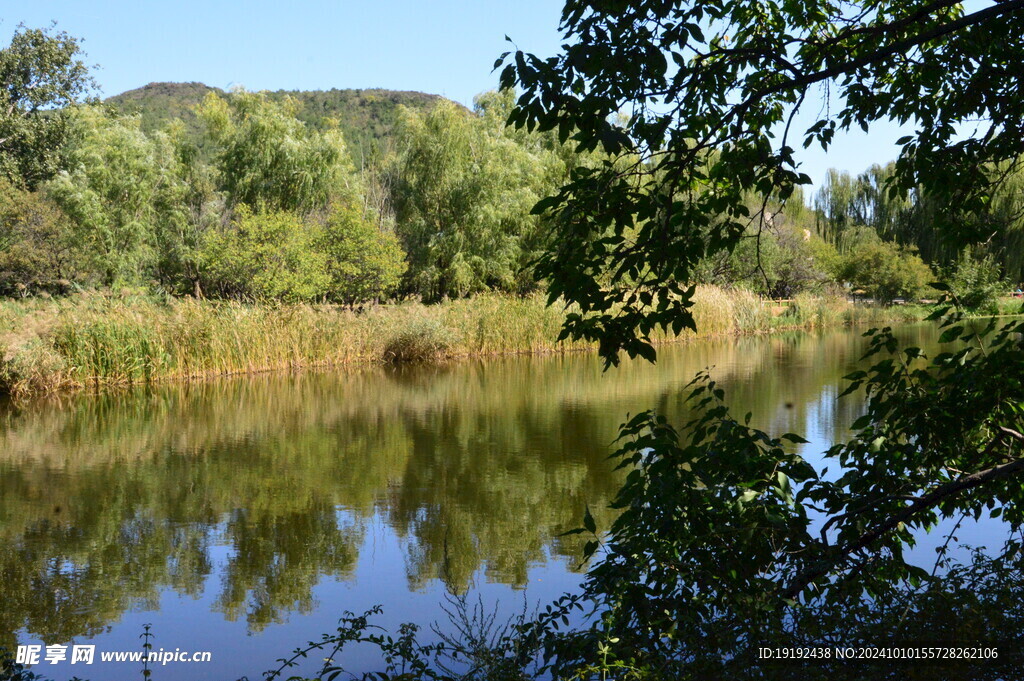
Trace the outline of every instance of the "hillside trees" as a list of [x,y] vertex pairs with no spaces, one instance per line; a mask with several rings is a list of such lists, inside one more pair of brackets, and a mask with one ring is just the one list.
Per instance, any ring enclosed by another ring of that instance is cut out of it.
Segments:
[[[597,341],[609,365],[623,352],[655,359],[650,332],[692,327],[692,273],[704,257],[735,248],[749,230],[765,231],[770,199],[784,200],[809,179],[799,172],[797,144],[828,146],[836,133],[855,126],[867,129],[889,118],[912,127],[883,190],[895,197],[918,191],[954,211],[933,213],[935,231],[962,246],[987,238],[977,221],[1024,150],[1024,106],[1013,96],[1024,54],[1024,1],[1010,0],[966,11],[959,3],[906,2],[796,3],[768,0],[621,3],[568,0],[561,15],[565,51],[549,60],[518,52],[506,56],[501,82],[523,89],[509,123],[571,137],[579,148],[637,160],[576,171],[558,193],[540,202],[556,231],[539,265],[551,298],[575,303],[581,312],[569,315],[562,334]],[[951,350],[926,359],[918,348],[901,349],[888,329],[872,332],[873,369],[850,375],[851,391],[866,389],[866,414],[853,424],[854,437],[827,452],[831,477],[792,452],[799,435],[771,436],[730,415],[721,389],[705,376],[695,381],[693,421],[678,429],[656,413],[641,413],[624,426],[618,458],[631,472],[613,507],[624,510],[606,538],[595,537],[587,553],[598,560],[586,580],[585,597],[599,612],[591,627],[548,641],[556,672],[581,679],[628,672],[639,678],[752,678],[766,669],[753,655],[757,645],[812,645],[875,633],[872,642],[886,642],[907,618],[940,623],[950,610],[933,604],[955,598],[942,573],[917,566],[905,549],[942,519],[991,513],[1007,523],[1008,542],[989,565],[1020,566],[1019,545],[1010,538],[1024,526],[1024,458],[1021,323],[971,325],[949,303],[938,309]],[[929,607],[914,599],[918,586],[937,596]],[[815,122],[798,126],[796,112],[809,109]],[[763,200],[753,212],[745,201],[751,191]],[[906,603],[902,618],[887,603]],[[592,518],[581,531],[597,533]]]
[[[139,117],[120,115],[99,107],[83,107],[74,114],[67,148],[68,168],[46,185],[47,194],[57,204],[104,286],[155,284],[174,294],[210,295],[251,300],[274,299],[293,301],[332,300],[351,304],[377,298],[394,290],[404,270],[404,256],[393,234],[363,207],[363,189],[336,129],[312,130],[293,117],[288,102],[279,105],[258,94],[241,92],[225,100],[211,94],[200,111],[208,146],[206,151],[184,134],[180,123],[151,134],[143,133]],[[205,163],[204,155],[211,154],[215,163]]]
[[226,204],[225,196],[218,184],[216,170],[203,161],[201,151],[184,133],[184,124],[179,121],[169,126],[164,133],[169,137],[175,158],[177,179],[181,185],[179,219],[166,223],[156,232],[154,274],[161,287],[171,293],[181,295],[190,293],[197,297],[202,297],[200,258],[207,237],[230,221],[231,213]]
[[[77,106],[91,86],[74,39],[54,32],[22,29],[3,57],[9,92],[17,91],[18,78],[52,75],[54,84],[39,88],[27,110],[44,126],[59,120],[59,156],[31,155],[50,170],[5,166],[17,188],[43,192],[31,200],[58,218],[50,226],[74,235],[78,264],[53,278],[38,271],[46,260],[25,258],[35,247],[23,221],[7,235],[12,292],[66,291],[78,286],[154,288],[175,295],[260,297],[205,269],[226,256],[225,247],[243,247],[241,209],[249,209],[248,220],[267,213],[274,225],[283,211],[300,218],[284,222],[305,231],[302,240],[325,257],[331,283],[312,298],[353,304],[397,294],[435,301],[492,290],[523,294],[537,287],[532,265],[541,258],[541,276],[557,283],[568,270],[544,255],[551,236],[551,216],[529,212],[538,199],[575,178],[591,178],[597,196],[607,195],[597,178],[615,172],[640,196],[657,183],[659,201],[691,194],[708,209],[702,229],[710,238],[737,220],[708,198],[722,188],[682,187],[672,183],[673,163],[660,167],[640,149],[609,156],[601,142],[580,147],[565,142],[576,130],[570,122],[541,131],[504,126],[517,101],[511,88],[480,95],[473,111],[424,95],[379,92],[279,93],[222,92],[196,84],[176,88],[153,84],[124,101],[166,108],[127,116],[112,108]],[[829,245],[805,235],[813,218],[789,184],[763,205],[756,188],[743,190],[741,211],[775,221],[745,220],[732,247],[695,254],[688,282],[746,286],[764,295],[782,296],[829,289],[839,269]],[[860,178],[850,201],[823,209],[820,224],[842,223],[821,233],[842,251],[841,232],[867,221],[886,238],[914,245],[920,220],[880,219],[879,206],[895,205],[891,215],[905,215],[883,187],[892,169],[874,169]],[[342,131],[349,135],[365,114],[385,127],[372,131],[375,153],[353,164]],[[627,259],[616,276],[607,271],[594,275],[598,292],[618,275],[623,286],[644,285],[645,268]],[[619,245],[642,243],[648,219],[636,212]],[[991,215],[1014,225],[1014,202],[992,202]],[[345,121],[322,117],[341,102],[362,112]],[[181,97],[197,99],[204,92],[206,98],[186,118]],[[703,173],[714,167],[712,151],[703,155]],[[608,118],[632,126],[624,110]],[[415,105],[399,113],[398,101]],[[663,255],[680,252],[668,243]],[[611,254],[611,241],[598,246]],[[999,255],[1014,252],[999,244]]]
[[0,50],[0,173],[10,182],[28,189],[34,189],[55,174],[63,165],[62,151],[69,132],[69,123],[73,107],[87,99],[95,85],[82,58],[80,41],[64,32],[56,32],[52,28],[32,29],[19,25],[12,38],[10,45]]

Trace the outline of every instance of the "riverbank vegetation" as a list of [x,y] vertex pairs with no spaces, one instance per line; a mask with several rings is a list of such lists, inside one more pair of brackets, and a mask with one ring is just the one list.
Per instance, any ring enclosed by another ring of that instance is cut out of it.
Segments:
[[[555,342],[566,311],[545,308],[532,265],[551,241],[551,217],[531,210],[542,197],[556,191],[572,174],[592,172],[610,158],[603,150],[575,148],[555,131],[540,133],[505,126],[515,104],[511,90],[481,94],[473,112],[445,100],[393,109],[387,133],[356,158],[350,148],[351,128],[329,117],[314,121],[302,100],[281,94],[208,91],[186,117],[131,114],[87,99],[92,87],[74,38],[48,30],[20,29],[4,54],[3,64],[31,64],[41,80],[53,83],[47,100],[12,100],[5,124],[11,138],[48,144],[45,168],[29,163],[38,148],[4,142],[0,190],[0,293],[11,299],[0,311],[0,391],[20,393],[367,361],[402,361],[462,355],[570,349],[584,344]],[[749,333],[910,316],[905,310],[887,314],[847,305],[845,283],[880,301],[919,297],[932,272],[914,253],[864,232],[861,245],[840,249],[814,231],[818,212],[797,201],[772,201],[773,229],[764,239],[746,238],[735,250],[703,259],[693,276],[701,334]],[[790,299],[786,306],[762,305],[761,296]],[[60,106],[60,116],[41,116],[40,105]]]
[[[430,306],[417,302],[375,306],[359,313],[344,306],[295,303],[274,305],[127,294],[115,296],[92,293],[51,300],[32,299],[0,303],[0,391],[21,396],[61,390],[106,387],[305,367],[428,360],[500,354],[564,352],[592,347],[586,342],[556,340],[566,315],[557,307],[549,307],[539,294],[524,296],[490,293]],[[765,333],[785,329],[807,329],[922,319],[923,308],[855,305],[844,299],[800,295],[785,307],[768,305],[747,290],[726,290],[710,286],[698,288],[694,297],[699,333],[686,332],[684,338]],[[655,340],[671,340],[662,333]]]

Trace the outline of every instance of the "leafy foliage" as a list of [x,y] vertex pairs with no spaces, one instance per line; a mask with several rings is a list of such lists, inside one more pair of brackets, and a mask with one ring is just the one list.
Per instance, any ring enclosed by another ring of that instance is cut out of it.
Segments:
[[310,301],[326,295],[330,281],[326,255],[315,247],[319,236],[314,226],[294,214],[281,211],[256,213],[242,206],[235,221],[223,231],[214,231],[207,235],[200,254],[200,264],[205,290],[222,296],[252,300]]
[[69,133],[70,108],[86,99],[95,85],[81,59],[80,41],[64,32],[55,32],[53,28],[29,29],[22,25],[14,33],[10,45],[0,50],[0,173],[11,182],[33,189],[56,173],[63,165],[62,151]]
[[350,191],[351,167],[342,136],[335,128],[322,132],[311,130],[294,117],[299,103],[289,98],[278,104],[260,94],[237,92],[225,100],[212,93],[205,98],[198,113],[217,149],[216,160],[221,185],[231,206],[243,204],[255,210],[308,212],[325,207],[333,196]]
[[978,259],[965,250],[956,263],[955,267],[947,278],[951,292],[962,306],[969,310],[992,314],[998,313],[998,299],[1008,288],[1000,274],[1000,268],[992,254]]
[[330,297],[350,305],[382,298],[392,293],[399,285],[407,266],[404,252],[395,233],[381,229],[366,218],[358,207],[343,203],[333,209],[317,246],[326,255]]
[[[601,646],[650,678],[743,678],[766,665],[753,656],[758,646],[814,646],[899,640],[954,640],[972,644],[1019,629],[1019,624],[997,632],[953,627],[947,608],[964,608],[963,580],[983,580],[986,600],[1009,587],[1020,566],[1020,543],[1013,538],[1024,522],[1019,510],[1024,491],[1016,475],[1023,469],[1022,444],[1021,323],[969,322],[948,306],[941,309],[944,341],[955,345],[929,360],[916,348],[899,349],[889,329],[869,330],[874,367],[850,375],[849,394],[863,387],[868,395],[867,412],[854,423],[855,438],[828,451],[825,463],[838,465],[839,475],[827,476],[790,451],[803,438],[789,433],[775,439],[730,416],[723,393],[707,375],[697,377],[690,398],[696,416],[679,431],[658,414],[643,412],[621,427],[624,443],[616,455],[629,475],[612,507],[623,511],[603,539],[588,514],[580,531],[596,535],[587,552],[598,561],[588,574],[584,596],[601,617],[592,626],[546,642],[557,676],[602,659]],[[905,555],[905,549],[943,520],[985,515],[1004,518],[1010,537],[996,558],[976,556],[972,566],[954,564],[941,556],[930,573]],[[978,607],[982,617],[1000,617],[1009,600]],[[830,679],[828,664],[815,659],[814,672]]]
[[895,171],[895,164],[875,165],[856,177],[833,170],[829,172],[825,184],[815,195],[817,229],[824,238],[846,252],[859,240],[857,232],[867,227],[881,238],[916,249],[929,264],[950,274],[960,267],[964,249],[964,242],[941,227],[945,223],[954,222],[970,234],[980,234],[983,242],[969,250],[975,260],[990,260],[994,277],[1004,276],[1011,281],[1024,280],[1024,224],[1022,172],[1019,166],[1021,159],[988,168],[998,181],[984,207],[969,211],[918,186],[904,195],[888,191],[887,186]]
[[744,286],[762,295],[774,298],[789,298],[801,293],[821,293],[835,284],[839,275],[839,256],[834,247],[813,233],[808,213],[798,196],[796,202],[783,207],[775,207],[764,230],[749,228],[736,246],[730,251],[722,251],[708,255],[699,261],[693,273],[693,282],[714,284],[720,286]]
[[174,149],[167,135],[146,136],[140,129],[138,119],[109,116],[99,108],[86,107],[75,111],[75,136],[69,144],[68,169],[48,184],[48,191],[59,206],[77,224],[79,238],[93,254],[104,285],[110,286],[116,282],[136,283],[143,276],[158,230],[171,229],[170,224],[183,220],[181,198],[185,189],[179,177]]
[[[578,171],[557,195],[537,204],[557,221],[558,237],[539,263],[552,297],[577,303],[583,312],[570,318],[565,333],[601,341],[604,357],[615,363],[619,351],[651,357],[650,335],[656,327],[677,332],[694,324],[689,310],[694,266],[708,254],[733,248],[751,225],[764,225],[765,210],[751,212],[744,201],[748,193],[785,200],[810,179],[797,170],[796,141],[827,147],[836,132],[890,118],[917,126],[917,132],[900,140],[902,152],[889,185],[895,193],[919,186],[945,204],[957,204],[964,214],[983,209],[999,176],[993,169],[1020,156],[1024,110],[998,94],[1014,85],[1013,68],[1021,55],[1022,15],[1013,1],[965,14],[959,4],[897,3],[816,3],[806,6],[782,2],[683,2],[592,3],[568,0],[561,16],[566,43],[563,53],[547,60],[519,52],[503,56],[502,85],[523,88],[510,123],[530,129],[555,130],[584,150],[601,149],[626,161]],[[803,130],[794,129],[795,114],[807,105],[808,89],[819,84],[835,102]],[[957,124],[979,118],[992,122],[977,137],[957,138]],[[982,235],[938,214],[937,226],[969,240]],[[993,67],[979,71],[974,65],[983,62]]]
[[[848,227],[865,226],[875,234],[896,231],[901,204],[912,193],[941,208],[930,213],[933,231],[962,246],[987,239],[985,214],[1002,181],[1023,151],[1024,106],[1004,96],[1024,49],[1024,3],[1003,1],[968,13],[957,3],[607,2],[567,1],[562,14],[563,52],[547,60],[519,52],[503,55],[502,84],[523,90],[509,124],[557,133],[583,151],[601,148],[611,157],[598,168],[577,168],[560,191],[534,207],[552,219],[556,234],[539,263],[552,302],[562,299],[580,306],[563,327],[563,336],[597,340],[608,364],[617,364],[620,351],[654,360],[651,333],[692,327],[693,274],[709,257],[734,252],[745,237],[768,230],[776,201],[786,202],[808,178],[800,173],[792,138],[827,148],[837,132],[890,119],[914,125],[893,168],[829,194],[824,235],[836,243]],[[713,381],[700,377],[692,396],[697,415],[681,431],[651,412],[627,422],[618,456],[630,473],[615,506],[624,511],[603,544],[587,515],[582,530],[595,535],[585,596],[598,616],[594,625],[547,642],[556,675],[569,676],[612,660],[645,678],[751,678],[764,667],[751,664],[752,647],[763,641],[822,642],[838,634],[892,634],[917,607],[922,621],[942,619],[933,609],[966,572],[930,573],[907,559],[904,550],[944,518],[1003,517],[1011,537],[1022,528],[1023,412],[1024,323],[969,322],[945,297],[935,315],[951,348],[928,360],[918,348],[900,349],[889,329],[871,330],[873,368],[852,374],[849,392],[866,391],[866,413],[853,424],[854,438],[827,452],[840,471],[830,478],[790,452],[798,436],[771,437],[730,416]],[[850,272],[884,298],[918,288],[927,266],[897,246],[874,243],[843,251],[862,272]],[[829,103],[808,127],[794,127],[811,87],[820,84]],[[990,566],[1019,559],[1019,543],[1010,538]],[[895,601],[909,604],[903,615],[878,619],[869,614]],[[933,600],[914,600],[923,585]],[[963,135],[979,119],[976,135]]]
[[504,115],[511,107],[511,92],[478,99],[478,115],[473,115],[454,105],[441,103],[425,115],[406,110],[400,122],[399,133],[405,144],[400,156],[396,159],[394,201],[397,228],[410,259],[410,287],[429,300],[469,295],[489,288],[510,291],[529,287],[530,278],[520,274],[539,242],[539,218],[530,215],[530,208],[554,183],[544,184],[559,161],[551,150],[521,144],[502,126]]
[[0,179],[0,294],[24,296],[42,292],[53,294],[68,292],[74,282],[88,281],[90,276],[84,251],[78,242],[73,224],[54,204],[41,194],[18,189]]
[[891,242],[883,242],[872,232],[861,233],[854,244],[848,247],[846,256],[842,258],[839,275],[856,289],[861,289],[877,302],[888,303],[899,297],[915,302],[924,295],[931,280],[935,278],[931,270],[913,250],[901,247]]

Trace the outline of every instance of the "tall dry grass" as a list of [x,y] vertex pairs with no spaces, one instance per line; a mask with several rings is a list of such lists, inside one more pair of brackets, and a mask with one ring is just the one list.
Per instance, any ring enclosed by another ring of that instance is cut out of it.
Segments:
[[[384,361],[403,362],[449,357],[526,352],[562,352],[587,347],[577,342],[555,343],[565,313],[558,307],[547,308],[541,296],[521,298],[493,294],[431,306],[414,303],[380,306],[361,314],[331,306],[250,304],[89,294],[60,300],[8,301],[0,304],[0,392],[20,395],[90,387],[133,384],[295,368]],[[841,299],[800,297],[779,316],[753,294],[704,286],[696,291],[693,310],[700,336],[770,332],[777,329],[810,328],[893,319],[893,309],[856,307]],[[671,340],[660,334],[655,341]]]

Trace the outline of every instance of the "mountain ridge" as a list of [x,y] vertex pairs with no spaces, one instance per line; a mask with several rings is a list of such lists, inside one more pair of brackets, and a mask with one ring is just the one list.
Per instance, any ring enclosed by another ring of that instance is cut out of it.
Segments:
[[[317,128],[322,127],[326,118],[335,118],[353,154],[369,155],[377,152],[390,140],[396,123],[399,105],[423,111],[444,100],[442,96],[413,91],[400,91],[377,88],[365,89],[343,89],[333,88],[329,90],[288,90],[264,91],[272,100],[280,100],[287,96],[297,99],[302,105],[297,117],[307,124]],[[120,112],[140,115],[143,129],[150,132],[163,128],[176,118],[183,121],[187,135],[199,137],[199,124],[193,108],[209,93],[226,94],[224,90],[197,82],[152,82],[146,85],[106,98],[103,102]]]

